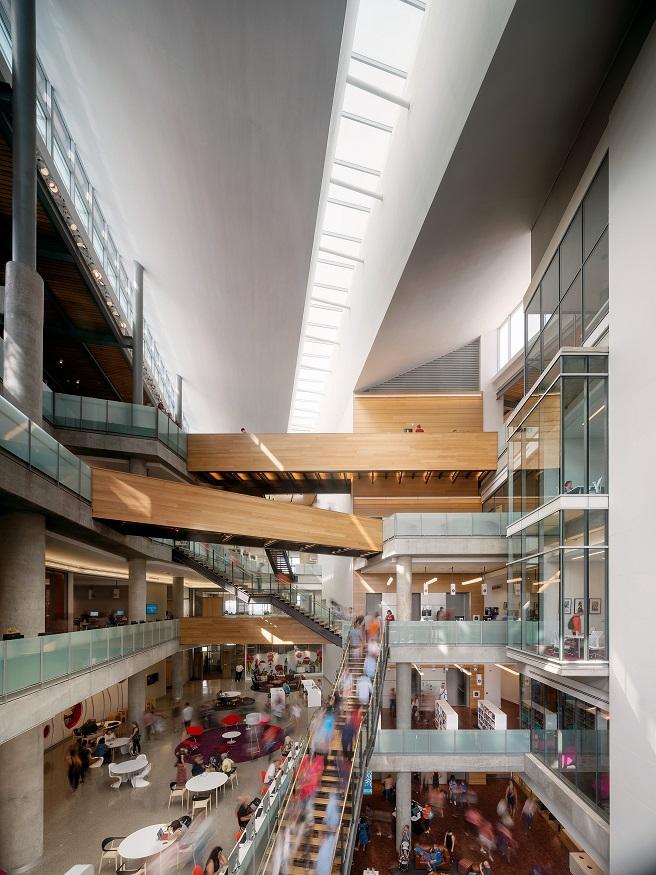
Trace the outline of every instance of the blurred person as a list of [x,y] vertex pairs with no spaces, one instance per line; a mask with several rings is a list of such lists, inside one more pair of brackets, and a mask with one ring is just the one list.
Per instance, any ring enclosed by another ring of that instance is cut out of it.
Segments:
[[82,769],[82,763],[76,746],[71,746],[65,760],[67,767],[67,775],[70,787],[74,793],[77,790],[80,782]]
[[332,830],[336,830],[339,825],[340,819],[340,808],[337,795],[336,793],[331,793],[326,808],[326,812],[323,819],[324,823]]
[[81,769],[80,782],[84,783],[86,775],[90,767],[91,755],[86,739],[82,739],[79,744],[78,754],[81,762]]
[[223,852],[223,848],[220,846],[215,846],[212,850],[208,858],[203,871],[203,875],[218,875],[221,869],[228,866],[228,861]]
[[238,805],[236,810],[236,814],[239,828],[242,830],[247,826],[253,814],[251,803],[247,796],[243,796],[238,797]]
[[358,825],[357,842],[356,850],[366,850],[370,840],[369,827],[368,821],[364,815],[361,815]]
[[388,609],[385,617],[385,621],[387,622],[391,622],[395,620],[395,617],[391,609]]
[[196,755],[194,758],[194,765],[192,766],[191,773],[192,777],[194,777],[203,774],[206,770],[204,760],[201,755]]
[[316,875],[331,875],[334,853],[337,837],[336,833],[328,833],[322,838],[317,856],[315,867]]
[[364,706],[368,705],[373,690],[373,686],[370,678],[363,674],[358,678],[356,687],[358,696],[360,703]]
[[265,773],[263,784],[268,787],[272,783],[281,767],[281,762],[278,760],[273,760],[269,765]]
[[454,775],[451,775],[448,782],[449,803],[456,806],[457,796],[457,782]]
[[236,766],[235,762],[231,759],[227,752],[221,755],[221,771],[225,774],[229,775],[233,774],[236,770]]
[[433,787],[429,793],[429,799],[434,810],[442,819],[445,817],[446,795],[439,785],[437,787]]
[[493,868],[489,860],[484,860],[479,864],[479,869],[480,875],[492,875],[493,872]]
[[487,854],[490,860],[493,860],[492,852],[495,848],[494,832],[491,823],[483,818],[481,818],[481,822],[478,829],[478,838],[480,845],[481,853]]
[[142,716],[142,724],[144,728],[147,740],[151,738],[154,721],[154,716],[151,711],[147,708],[144,712]]
[[512,853],[516,846],[516,843],[513,837],[511,829],[500,821],[496,826],[496,837],[497,845],[502,856],[505,858],[506,862],[510,863]]
[[365,659],[363,667],[363,671],[366,676],[372,680],[374,679],[376,673],[377,661],[375,657],[369,654],[368,654]]
[[514,783],[511,778],[508,784],[506,790],[506,799],[508,806],[508,812],[510,817],[514,819],[516,806],[516,791],[514,785]]
[[290,735],[285,736],[283,745],[281,749],[281,753],[284,757],[288,756],[291,752],[293,748],[293,741]]
[[187,774],[187,768],[181,754],[176,754],[175,771],[175,786],[179,788],[184,788],[188,779]]
[[444,862],[444,855],[442,850],[434,844],[427,850],[424,849],[419,846],[415,846],[415,851],[419,857],[427,863],[429,872],[437,872],[439,868]]
[[537,806],[535,801],[532,797],[527,797],[524,804],[521,817],[524,825],[527,830],[531,830]]
[[131,725],[130,742],[130,750],[132,755],[141,753],[141,737],[139,725],[136,721],[133,721]]
[[347,760],[352,760],[354,744],[357,732],[357,726],[352,718],[351,714],[343,725],[341,731],[341,747],[343,757]]
[[182,710],[182,719],[184,726],[185,730],[188,729],[192,722],[193,716],[193,709],[187,700]]
[[424,792],[428,792],[428,791],[432,785],[432,780],[433,772],[421,772],[421,791]]
[[454,853],[456,844],[456,839],[454,833],[450,829],[446,831],[443,842],[444,847],[448,850],[452,858]]
[[387,774],[383,779],[383,798],[392,805],[395,791],[395,779],[391,774]]
[[102,757],[104,765],[108,764],[111,760],[111,749],[107,747],[105,736],[101,736],[97,741],[95,751],[95,756]]
[[422,825],[425,832],[430,833],[431,829],[431,821],[433,818],[433,813],[430,804],[427,804],[422,807],[421,811]]
[[482,815],[478,809],[474,807],[471,807],[466,810],[464,815],[465,823],[465,832],[473,837],[477,837],[480,826],[483,821]]
[[379,613],[375,612],[368,620],[366,627],[366,636],[368,641],[371,639],[378,641],[381,636],[381,623]]
[[417,722],[419,715],[420,705],[419,698],[416,694],[412,699],[411,709],[411,718],[413,722]]
[[458,803],[460,807],[465,807],[466,799],[468,791],[468,787],[467,783],[465,779],[461,779],[458,783],[457,790],[457,797]]
[[396,718],[396,691],[394,687],[390,691],[390,714],[392,718]]
[[362,650],[363,640],[363,631],[360,623],[356,620],[350,631],[350,638],[351,650],[355,658],[359,657]]
[[271,871],[271,875],[286,875],[288,869],[293,841],[289,826],[284,826],[279,832],[276,840],[272,857]]

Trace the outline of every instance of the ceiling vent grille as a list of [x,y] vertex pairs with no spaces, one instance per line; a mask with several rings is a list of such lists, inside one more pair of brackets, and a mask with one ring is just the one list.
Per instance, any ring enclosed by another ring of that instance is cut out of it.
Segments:
[[417,367],[366,390],[370,392],[408,391],[480,391],[480,337],[461,348]]

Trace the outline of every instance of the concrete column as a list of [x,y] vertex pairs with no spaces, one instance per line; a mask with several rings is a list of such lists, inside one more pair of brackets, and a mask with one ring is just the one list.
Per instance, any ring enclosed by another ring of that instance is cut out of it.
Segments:
[[[183,692],[183,651],[180,651],[172,656],[172,697],[174,701],[182,700]],[[172,602],[173,614],[175,618],[181,618],[184,614],[184,577],[173,577],[173,585]]]
[[74,572],[68,572],[66,576],[67,596],[67,627],[68,631],[74,631],[74,618],[75,614],[74,599]]
[[172,610],[174,618],[182,618],[184,614],[184,577],[180,576],[173,577],[172,606]]
[[410,772],[402,772],[396,774],[396,845],[397,849],[400,847],[403,828],[406,825],[411,825],[411,778],[412,776]]
[[13,512],[0,516],[0,621],[3,630],[8,626],[14,626],[27,637],[34,637],[45,630],[45,519],[43,515],[26,512]]
[[396,562],[397,613],[396,618],[400,621],[410,621],[412,618],[412,561],[411,557],[399,557]]
[[146,619],[146,607],[147,593],[146,572],[147,566],[146,559],[139,557],[129,560],[129,570],[128,613],[130,621],[138,621]]
[[132,362],[133,366],[132,375],[132,396],[134,404],[143,404],[143,311],[143,267],[139,262],[133,261],[133,339]]
[[[38,726],[5,743],[0,746],[0,773],[4,778],[0,786],[0,816],[3,826],[0,832],[0,866],[12,875],[35,868],[43,856],[43,810],[44,788],[43,749],[43,729]],[[6,780],[13,775],[18,780]]]
[[147,476],[148,473],[146,460],[142,458],[137,457],[133,457],[129,459],[129,473],[143,476]]
[[137,722],[143,731],[142,720],[145,711],[146,689],[146,672],[143,671],[129,677],[128,683],[128,720]]

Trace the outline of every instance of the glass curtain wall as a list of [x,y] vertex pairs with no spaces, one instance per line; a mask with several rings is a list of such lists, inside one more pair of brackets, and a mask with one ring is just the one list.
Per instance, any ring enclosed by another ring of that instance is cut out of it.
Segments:
[[610,811],[609,761],[608,756],[609,716],[607,711],[522,674],[520,717],[522,727],[531,731],[531,752],[595,808],[604,818],[608,819]]
[[508,481],[508,503],[514,520],[527,514],[561,494],[604,494],[608,492],[608,462],[607,353],[595,354],[569,354],[561,356],[512,419],[509,426]]
[[530,526],[511,538],[510,561],[507,568],[509,619],[508,645],[519,647],[526,652],[564,662],[607,659],[607,510],[573,510],[557,512]]
[[582,345],[608,313],[608,159],[606,156],[527,307],[524,316],[525,338],[525,390],[530,389],[561,347],[577,347]]

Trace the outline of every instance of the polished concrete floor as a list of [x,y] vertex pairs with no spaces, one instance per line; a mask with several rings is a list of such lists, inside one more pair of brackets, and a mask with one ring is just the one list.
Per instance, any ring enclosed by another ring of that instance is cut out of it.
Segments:
[[[91,769],[84,784],[74,793],[68,787],[65,759],[69,744],[63,743],[47,751],[44,758],[45,782],[44,816],[45,854],[42,866],[35,871],[42,875],[62,875],[74,864],[91,863],[97,872],[100,859],[102,839],[111,836],[125,836],[145,826],[168,822],[183,813],[179,801],[168,808],[169,784],[175,777],[173,750],[182,737],[181,725],[168,719],[166,731],[150,740],[142,736],[142,750],[152,764],[149,788],[135,789],[125,782],[118,791],[111,789],[107,768]],[[264,757],[238,765],[239,788],[220,790],[218,807],[214,807],[210,815],[208,847],[221,844],[227,855],[234,845],[237,828],[236,809],[241,794],[252,798],[259,794],[261,786],[260,771],[267,766],[268,758]],[[212,697],[222,684],[220,680],[190,682],[185,687],[185,697],[196,707],[202,700]],[[251,710],[263,710],[267,694],[250,692],[250,682],[229,685],[244,690],[257,701]],[[307,710],[304,706],[296,730],[297,735],[303,734],[307,725]],[[170,711],[169,701],[163,699],[158,701],[158,711],[166,716]],[[107,861],[103,871],[111,874],[113,864]]]

